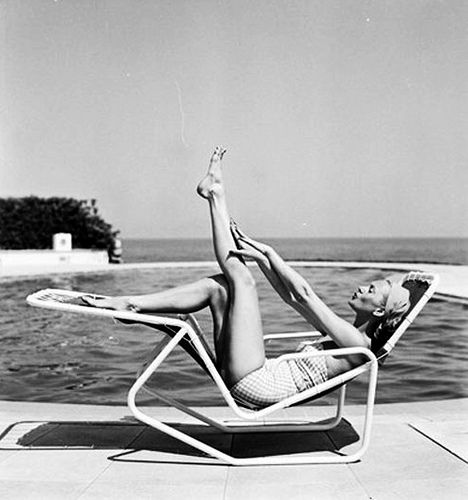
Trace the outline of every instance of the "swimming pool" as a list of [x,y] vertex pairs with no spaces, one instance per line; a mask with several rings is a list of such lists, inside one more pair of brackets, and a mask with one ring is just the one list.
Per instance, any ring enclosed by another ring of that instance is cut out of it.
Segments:
[[[45,287],[62,288],[109,294],[142,293],[160,290],[211,274],[214,269],[142,269],[92,275],[88,274],[62,275],[49,278],[3,281],[0,293],[3,312],[0,330],[2,349],[0,355],[1,399],[12,400],[98,404],[125,404],[127,392],[138,368],[160,337],[158,333],[143,327],[117,325],[111,321],[27,307],[24,298],[32,292]],[[468,323],[466,306],[432,299],[403,337],[379,374],[377,402],[420,401],[468,396]],[[219,405],[224,404],[208,379],[182,351],[175,353],[172,359],[164,364],[156,383],[187,404],[198,405]],[[301,268],[301,272],[330,307],[346,319],[352,319],[352,311],[346,304],[352,291],[358,285],[386,275],[378,270],[363,270],[315,268]],[[309,330],[309,326],[291,309],[281,302],[260,274],[256,274],[265,332]],[[363,403],[365,398],[365,383],[358,380],[351,384],[348,396],[350,402]],[[203,313],[198,316],[210,334],[209,314]],[[147,399],[145,403],[156,403]]]

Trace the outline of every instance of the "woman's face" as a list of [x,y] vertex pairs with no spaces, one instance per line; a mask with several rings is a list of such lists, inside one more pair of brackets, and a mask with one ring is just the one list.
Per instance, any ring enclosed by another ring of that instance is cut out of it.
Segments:
[[391,286],[389,280],[376,280],[365,286],[361,286],[356,289],[348,303],[353,310],[358,313],[366,312],[368,313],[372,313],[377,310],[381,310],[385,308],[385,304],[389,295]]

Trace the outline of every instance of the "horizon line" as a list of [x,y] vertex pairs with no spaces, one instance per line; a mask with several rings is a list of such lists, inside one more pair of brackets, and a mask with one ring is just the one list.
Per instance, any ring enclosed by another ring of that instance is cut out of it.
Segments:
[[[434,239],[438,239],[442,240],[447,239],[468,240],[468,235],[466,236],[259,236],[254,238],[259,239],[274,239],[321,240],[392,240],[411,239],[415,240]],[[149,237],[137,236],[119,236],[120,239],[131,240],[188,240],[211,241],[211,237],[171,236],[153,236]]]

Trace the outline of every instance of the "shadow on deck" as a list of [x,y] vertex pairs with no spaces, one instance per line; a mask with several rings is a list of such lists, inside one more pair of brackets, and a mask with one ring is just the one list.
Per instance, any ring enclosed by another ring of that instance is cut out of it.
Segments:
[[[203,453],[159,431],[141,424],[118,421],[100,422],[76,422],[72,421],[58,422],[49,421],[45,422],[17,422],[9,426],[0,436],[0,450],[58,450],[98,449],[121,450],[125,452],[109,457],[108,460],[134,462],[168,462],[175,458],[157,454],[145,454],[145,460],[128,458],[133,452],[144,451],[176,455],[178,459],[193,457],[206,457]],[[169,424],[173,427],[223,452],[231,454],[239,458],[283,454],[294,454],[316,452],[340,453],[339,450],[359,440],[358,435],[349,421],[343,419],[339,425],[332,430],[324,432],[284,432],[232,434],[224,433],[204,425],[198,425],[183,423]]]

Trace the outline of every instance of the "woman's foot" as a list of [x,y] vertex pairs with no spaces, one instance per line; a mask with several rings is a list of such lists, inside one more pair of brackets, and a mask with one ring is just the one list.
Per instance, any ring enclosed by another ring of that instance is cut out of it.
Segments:
[[91,296],[85,295],[81,297],[83,302],[90,306],[100,308],[116,310],[121,311],[129,311],[136,312],[137,310],[136,306],[131,302],[129,298],[125,297],[119,297],[97,298]]
[[213,193],[222,189],[222,184],[221,161],[226,150],[222,147],[218,145],[213,153],[210,162],[207,174],[205,176],[200,182],[197,187],[197,192],[201,197],[206,198],[211,197]]

